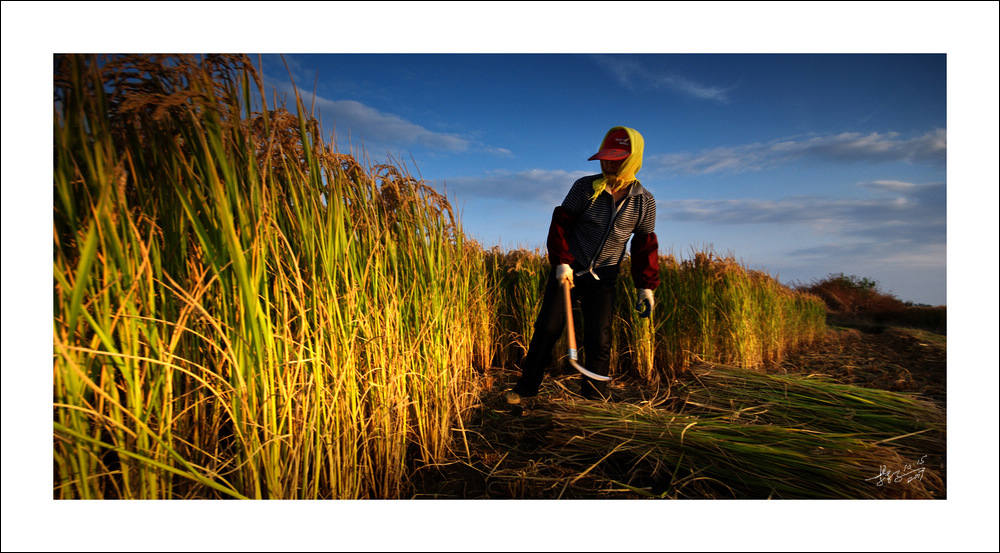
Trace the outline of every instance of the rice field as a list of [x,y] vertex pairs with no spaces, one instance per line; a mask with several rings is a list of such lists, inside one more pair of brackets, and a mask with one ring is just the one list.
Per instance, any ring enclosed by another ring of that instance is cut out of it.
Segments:
[[[362,152],[343,153],[321,136],[319,124],[298,98],[290,108],[267,96],[252,62],[244,56],[122,56],[106,60],[76,55],[56,57],[54,118],[53,295],[53,497],[57,499],[350,499],[411,497],[415,473],[470,451],[469,420],[492,374],[515,366],[527,347],[549,268],[542,252],[487,250],[466,238],[448,200],[395,160],[372,164]],[[821,338],[826,330],[824,302],[710,251],[695,251],[687,261],[664,254],[653,318],[636,318],[632,285],[620,286],[612,360],[613,374],[688,398],[676,414],[626,405],[562,405],[545,412],[554,445],[568,461],[628,452],[651,478],[703,478],[722,484],[686,486],[703,494],[718,493],[731,477],[764,494],[762,480],[788,483],[773,493],[797,497],[791,473],[822,447],[824,467],[853,482],[856,463],[898,458],[892,439],[921,446],[923,431],[944,425],[933,405],[816,380],[766,378],[762,368]],[[767,474],[751,474],[768,459],[787,459]],[[693,370],[705,361],[730,367],[705,375]],[[682,440],[690,452],[677,459],[673,440]],[[662,497],[691,497],[674,487]],[[753,412],[752,425],[732,419]],[[839,493],[866,497],[851,487]]]
[[246,59],[221,57],[168,65],[137,58],[98,68],[92,59],[61,57],[57,81],[54,231],[54,495],[58,498],[355,498],[400,496],[409,464],[440,461],[473,391],[472,367],[483,366],[491,344],[484,314],[485,283],[471,277],[482,272],[483,260],[467,242],[445,199],[395,165],[362,166],[354,156],[337,153],[322,142],[303,105],[297,117],[279,107],[252,113],[242,102],[259,83]]

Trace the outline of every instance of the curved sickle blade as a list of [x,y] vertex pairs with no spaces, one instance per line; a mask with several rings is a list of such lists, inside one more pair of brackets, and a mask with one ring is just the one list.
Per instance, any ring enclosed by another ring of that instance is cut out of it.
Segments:
[[586,369],[574,360],[570,358],[570,362],[573,367],[581,373],[586,376],[593,379],[603,381],[609,381],[613,379],[609,376],[600,375]]
[[577,353],[575,349],[571,349],[568,351],[569,361],[572,366],[582,374],[596,380],[605,381],[609,381],[613,379],[609,376],[601,375],[588,370],[582,366],[577,361]]

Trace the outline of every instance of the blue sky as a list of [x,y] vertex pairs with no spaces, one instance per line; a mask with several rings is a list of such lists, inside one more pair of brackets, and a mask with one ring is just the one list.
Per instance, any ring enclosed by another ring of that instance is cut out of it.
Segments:
[[262,56],[266,88],[290,99],[293,81],[342,151],[364,151],[374,163],[393,158],[449,196],[461,213],[466,233],[487,247],[543,249],[550,216],[576,178],[599,171],[597,162],[588,160],[611,125],[626,125],[641,131],[645,139],[644,165],[637,177],[657,197],[657,232],[663,252],[687,259],[693,250],[710,248],[789,283],[814,281],[839,272],[872,278],[900,299],[937,305],[946,303],[947,227],[947,54],[456,54],[286,54]]

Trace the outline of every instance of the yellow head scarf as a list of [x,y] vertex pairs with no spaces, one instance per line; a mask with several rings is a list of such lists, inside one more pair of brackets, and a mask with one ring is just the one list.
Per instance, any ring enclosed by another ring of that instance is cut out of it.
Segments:
[[[620,126],[616,126],[609,130],[601,142],[599,149],[603,148],[604,142],[608,134],[617,130],[625,130],[630,138],[631,148],[631,153],[619,169],[618,176],[620,183],[627,184],[635,180],[635,175],[641,169],[644,144],[641,134],[637,131],[631,128]],[[593,183],[594,194],[591,196],[591,200],[595,199],[603,192],[607,185],[607,178],[603,175],[597,179]]]

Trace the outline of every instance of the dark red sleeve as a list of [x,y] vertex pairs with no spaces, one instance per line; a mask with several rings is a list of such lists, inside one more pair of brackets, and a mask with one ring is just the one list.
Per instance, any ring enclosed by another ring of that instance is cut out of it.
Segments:
[[652,290],[656,288],[660,282],[658,248],[658,241],[654,232],[646,234],[635,234],[632,239],[630,252],[631,256],[631,273],[636,289],[646,288]]
[[561,206],[557,206],[554,210],[549,230],[547,241],[548,254],[551,265],[568,264],[572,264],[574,260],[574,256],[569,252],[568,237],[571,230],[576,224],[578,217]]

